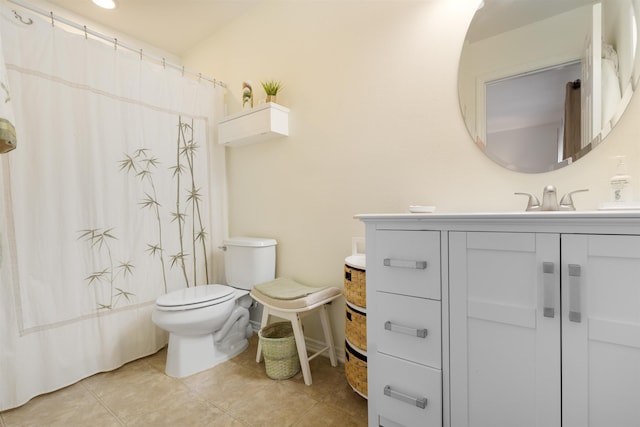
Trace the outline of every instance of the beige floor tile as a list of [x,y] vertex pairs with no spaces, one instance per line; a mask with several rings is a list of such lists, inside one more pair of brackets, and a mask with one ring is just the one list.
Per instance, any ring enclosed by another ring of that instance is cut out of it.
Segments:
[[351,387],[345,379],[332,393],[327,393],[322,401],[324,403],[332,407],[341,409],[357,419],[367,419],[367,413],[368,409],[367,400],[356,393]]
[[165,426],[169,427],[180,426],[198,427],[215,426],[228,426],[243,427],[240,422],[219,409],[194,396],[191,400],[182,401],[180,407],[163,407],[148,413],[139,413],[128,417],[125,419],[127,427],[161,427]]
[[139,414],[145,414],[157,411],[177,411],[189,402],[196,398],[185,385],[178,380],[167,376],[150,367],[151,372],[146,376],[136,375],[133,379],[129,376],[127,380],[109,382],[106,392],[100,393],[100,398],[103,404],[109,408],[120,418],[126,422]]
[[256,390],[246,390],[246,401],[235,401],[229,408],[227,412],[247,425],[253,427],[292,426],[319,402],[305,394],[293,393],[289,383],[285,381],[273,381],[273,382]]
[[82,383],[99,397],[118,391],[122,389],[123,384],[137,384],[144,383],[151,380],[155,374],[159,377],[164,375],[151,368],[146,358],[134,361],[127,364],[118,369],[111,371],[96,374],[82,381]]
[[357,418],[339,409],[332,407],[321,402],[316,405],[294,424],[295,427],[325,427],[329,426],[352,427],[367,427],[367,418]]
[[58,391],[36,397],[26,404],[18,408],[3,412],[2,417],[7,427],[22,426],[39,426],[63,427],[88,425],[102,427],[118,426],[122,425],[82,384],[78,383]]
[[149,356],[145,359],[150,365],[156,369],[161,372],[165,372],[166,359],[167,355],[167,347],[165,347],[153,355]]
[[183,383],[193,392],[198,394],[213,404],[225,410],[238,401],[247,402],[247,390],[259,390],[272,382],[266,375],[255,369],[248,369],[240,365],[232,363],[223,363],[211,369],[183,379]]
[[357,395],[346,382],[343,364],[332,368],[328,358],[319,357],[311,361],[313,385],[305,386],[301,372],[289,380],[273,380],[266,375],[265,363],[256,364],[257,336],[253,336],[247,350],[230,361],[186,378],[178,379],[165,375],[166,348],[151,356],[130,363],[114,371],[97,374],[63,390],[36,398],[19,408],[0,413],[0,427],[33,426],[73,427],[80,426],[104,427],[121,426],[135,427],[190,426],[232,427],[287,426],[305,427],[324,426],[365,426],[367,417],[366,400]]

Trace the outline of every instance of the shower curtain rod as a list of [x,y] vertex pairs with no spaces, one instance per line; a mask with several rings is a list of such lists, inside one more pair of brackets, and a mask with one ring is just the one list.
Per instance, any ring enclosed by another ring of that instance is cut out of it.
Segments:
[[84,32],[86,38],[88,34],[113,44],[115,48],[121,47],[138,54],[142,57],[146,57],[160,63],[165,67],[169,67],[181,71],[183,75],[186,74],[205,80],[222,87],[227,88],[227,85],[223,82],[214,78],[208,77],[177,64],[168,61],[164,58],[144,52],[142,48],[138,49],[131,46],[120,41],[116,38],[107,36],[94,30],[89,29],[86,25],[82,25],[64,18],[58,15],[54,15],[53,11],[48,12],[35,6],[31,5],[20,0],[8,0],[9,2],[51,19],[52,26],[57,21],[76,29]]

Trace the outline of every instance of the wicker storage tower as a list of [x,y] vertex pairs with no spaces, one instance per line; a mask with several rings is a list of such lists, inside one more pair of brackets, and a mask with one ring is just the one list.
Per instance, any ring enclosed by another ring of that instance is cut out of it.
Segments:
[[355,254],[345,259],[344,275],[344,288],[343,292],[346,302],[345,334],[346,338],[345,347],[345,372],[347,380],[353,389],[363,397],[367,398],[367,360],[366,349],[367,345],[366,326],[366,263],[364,254]]

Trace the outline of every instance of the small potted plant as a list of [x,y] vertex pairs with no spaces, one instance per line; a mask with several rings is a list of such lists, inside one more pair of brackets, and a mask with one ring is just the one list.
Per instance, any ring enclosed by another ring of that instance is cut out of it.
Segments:
[[279,91],[282,89],[283,85],[280,81],[274,80],[269,80],[261,82],[261,83],[264,90],[267,96],[266,98],[266,102],[276,102],[276,97]]

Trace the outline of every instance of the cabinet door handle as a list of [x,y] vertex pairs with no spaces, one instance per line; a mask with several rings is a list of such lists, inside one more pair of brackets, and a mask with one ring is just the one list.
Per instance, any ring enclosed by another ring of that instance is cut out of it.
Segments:
[[384,395],[401,401],[425,410],[427,403],[427,398],[425,397],[420,398],[411,396],[397,391],[392,389],[390,385],[386,385],[384,388]]
[[543,313],[544,317],[553,318],[555,317],[555,294],[554,290],[555,266],[553,262],[543,262],[543,277],[544,275],[543,284],[543,292],[544,308]]
[[428,332],[427,329],[414,328],[402,325],[395,324],[390,321],[386,321],[384,325],[385,330],[400,333],[421,338],[426,338]]
[[427,261],[420,261],[402,260],[386,258],[383,261],[384,266],[391,267],[405,268],[416,269],[427,269]]
[[573,322],[580,323],[581,321],[581,290],[580,286],[581,266],[576,264],[568,264],[569,282],[569,320]]

